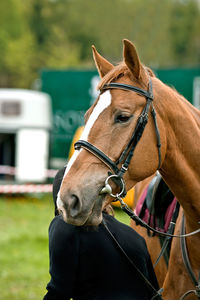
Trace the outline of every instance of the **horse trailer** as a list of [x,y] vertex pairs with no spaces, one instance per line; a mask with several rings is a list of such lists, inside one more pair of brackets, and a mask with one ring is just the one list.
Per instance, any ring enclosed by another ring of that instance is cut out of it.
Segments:
[[[0,89],[0,166],[1,168],[6,166],[15,167],[14,180],[21,182],[44,182],[46,179],[46,169],[48,168],[49,154],[49,148],[50,132],[52,124],[52,117],[51,100],[49,95],[45,93],[36,91],[17,89]],[[0,174],[0,179],[12,179],[9,175]]]

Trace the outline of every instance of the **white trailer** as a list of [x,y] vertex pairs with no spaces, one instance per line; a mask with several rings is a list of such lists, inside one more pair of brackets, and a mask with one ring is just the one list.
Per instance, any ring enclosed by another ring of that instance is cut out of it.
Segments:
[[14,179],[19,182],[44,182],[46,179],[46,171],[48,167],[50,130],[52,125],[52,117],[51,100],[48,94],[36,91],[17,89],[0,89],[0,166],[9,165],[17,168],[16,170]]

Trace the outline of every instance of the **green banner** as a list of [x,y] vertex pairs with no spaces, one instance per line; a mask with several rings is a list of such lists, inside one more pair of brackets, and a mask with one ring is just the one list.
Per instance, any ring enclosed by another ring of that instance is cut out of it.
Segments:
[[[52,99],[53,115],[53,128],[51,138],[51,158],[67,158],[72,139],[77,128],[84,124],[84,114],[97,97],[98,93],[96,87],[99,81],[98,75],[96,71],[90,71],[66,70],[62,71],[46,70],[41,73],[42,90],[50,95]],[[174,88],[191,102],[193,98],[193,82],[195,78],[200,76],[200,68],[195,68],[191,69],[158,69],[154,70],[155,74],[164,82]]]
[[48,70],[42,72],[41,76],[42,84],[42,91],[47,93],[51,96],[53,112],[53,128],[51,138],[51,157],[56,157],[67,158],[72,139],[75,132],[78,127],[84,124],[84,114],[98,96],[98,93],[96,87],[99,81],[99,77],[96,71],[56,71]]

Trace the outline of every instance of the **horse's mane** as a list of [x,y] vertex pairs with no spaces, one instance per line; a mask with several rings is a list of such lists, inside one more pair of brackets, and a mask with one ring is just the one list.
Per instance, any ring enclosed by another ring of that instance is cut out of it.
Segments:
[[[112,69],[103,77],[98,85],[97,89],[100,90],[101,90],[104,85],[114,81],[126,75],[130,77],[132,77],[132,75],[127,66],[125,63],[126,62],[121,62]],[[144,68],[147,72],[150,77],[155,77],[155,75],[151,69],[149,67],[143,66]]]

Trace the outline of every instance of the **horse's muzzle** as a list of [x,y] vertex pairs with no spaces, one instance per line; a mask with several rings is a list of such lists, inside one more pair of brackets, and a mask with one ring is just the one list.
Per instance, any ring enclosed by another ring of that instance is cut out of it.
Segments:
[[70,224],[78,226],[87,225],[92,225],[97,226],[101,222],[102,218],[102,213],[103,201],[106,195],[96,195],[89,186],[88,186],[80,190],[76,189],[76,191],[61,191],[59,200],[57,200],[57,204],[58,208],[62,213],[64,221]]

